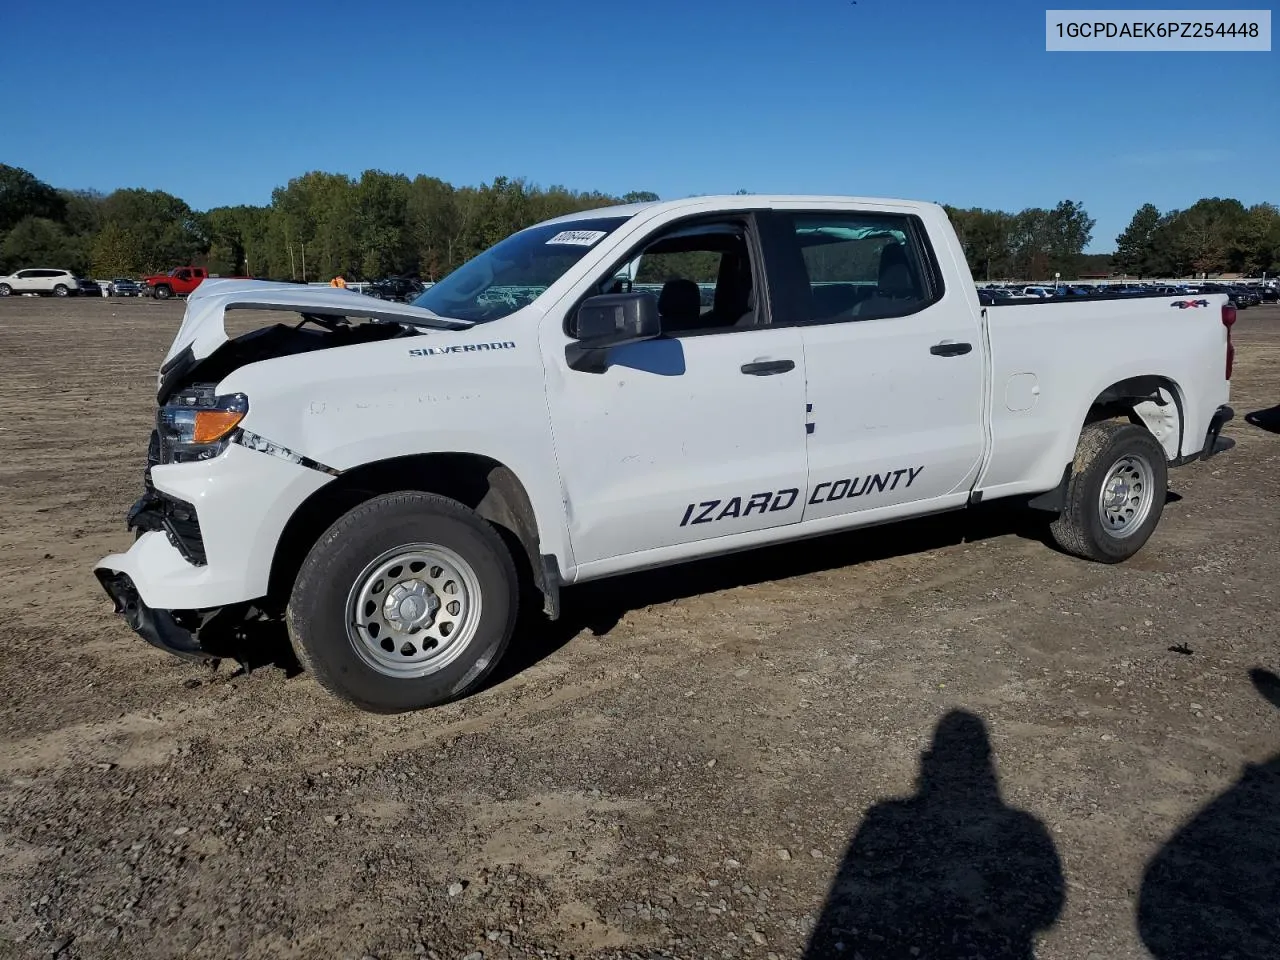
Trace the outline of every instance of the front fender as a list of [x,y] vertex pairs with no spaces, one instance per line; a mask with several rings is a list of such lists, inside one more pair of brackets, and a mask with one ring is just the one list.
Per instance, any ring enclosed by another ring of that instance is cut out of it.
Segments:
[[[244,393],[250,400],[243,428],[339,471],[413,455],[441,453],[474,454],[503,464],[517,476],[530,497],[544,553],[553,553],[566,566],[571,558],[543,381],[542,362],[535,337],[496,329],[486,329],[408,337],[262,361],[235,370],[218,385],[219,393]],[[466,352],[449,352],[451,345],[507,344],[511,346]]]

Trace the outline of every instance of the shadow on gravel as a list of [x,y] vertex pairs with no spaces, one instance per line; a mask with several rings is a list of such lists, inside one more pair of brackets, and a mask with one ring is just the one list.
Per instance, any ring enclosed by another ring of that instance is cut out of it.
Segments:
[[[1236,960],[1272,960],[1280,955],[1280,753],[1262,764],[1248,766],[1234,785],[1202,809],[1165,844],[1147,866],[1139,896],[1138,925],[1142,941],[1157,960],[1195,960],[1230,957]],[[1280,710],[1280,677],[1266,670],[1255,669],[1250,673],[1255,689]]]
[[947,546],[1013,535],[1049,545],[1049,514],[995,502],[944,514],[805,540],[598,581],[565,589],[561,621],[543,624],[539,631],[554,651],[584,628],[599,636],[607,634],[628,611],[732,588],[785,579],[892,557],[924,552]]
[[1272,433],[1280,433],[1280,404],[1269,408],[1256,411],[1246,414],[1244,418],[1247,423]]
[[201,633],[201,643],[213,657],[237,661],[240,671],[249,672],[266,667],[281,669],[289,679],[304,672],[294,654],[283,619],[264,617],[238,621],[233,614],[227,618],[227,626],[217,625],[212,630],[213,620]]
[[1001,799],[985,724],[976,714],[953,710],[938,723],[930,749],[922,757],[916,795],[878,803],[869,810],[842,861],[803,958],[807,960],[860,957],[866,960],[885,960],[916,957],[949,960],[980,957],[986,960],[1033,960],[1035,935],[1054,926],[1066,900],[1059,856],[1045,826],[1036,817],[1008,806]]

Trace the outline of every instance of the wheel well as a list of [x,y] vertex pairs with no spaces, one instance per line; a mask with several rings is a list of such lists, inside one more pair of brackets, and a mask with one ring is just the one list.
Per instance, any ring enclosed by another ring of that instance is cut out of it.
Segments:
[[1169,459],[1176,459],[1181,452],[1184,422],[1181,392],[1172,380],[1158,375],[1143,375],[1122,380],[1104,389],[1092,403],[1086,415],[1083,426],[1103,420],[1123,418],[1137,425],[1145,426],[1162,445]]
[[269,582],[269,600],[283,608],[305,556],[333,522],[359,504],[380,495],[407,489],[433,493],[458,501],[492,523],[509,546],[523,583],[538,588],[547,599],[547,609],[553,608],[558,585],[543,567],[536,521],[528,494],[514,473],[500,462],[475,454],[435,453],[394,458],[349,469],[303,502],[287,522],[275,550]]

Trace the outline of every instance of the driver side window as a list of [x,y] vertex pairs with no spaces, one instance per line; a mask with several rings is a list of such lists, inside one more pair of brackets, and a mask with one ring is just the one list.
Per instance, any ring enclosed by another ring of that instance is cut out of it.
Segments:
[[753,327],[762,320],[747,231],[743,224],[731,221],[679,225],[650,238],[598,291],[603,293],[648,292],[657,298],[663,333],[676,336],[700,334]]

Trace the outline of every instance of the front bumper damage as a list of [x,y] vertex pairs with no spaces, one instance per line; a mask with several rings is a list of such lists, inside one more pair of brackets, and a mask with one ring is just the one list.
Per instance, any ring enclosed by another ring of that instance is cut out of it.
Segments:
[[187,660],[198,662],[208,662],[216,658],[202,647],[198,639],[199,628],[204,618],[195,611],[154,610],[143,602],[131,578],[126,574],[118,574],[99,568],[94,572],[115,605],[115,612],[123,617],[132,629],[149,644]]
[[149,464],[143,496],[130,508],[127,523],[138,536],[127,551],[102,558],[94,573],[126,623],[149,644],[193,661],[216,659],[208,641],[219,633],[213,622],[226,623],[267,595],[275,552],[287,521],[305,500],[333,479],[332,475],[234,444],[211,460],[177,464]]

